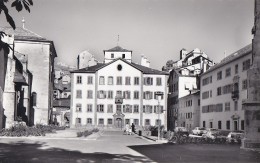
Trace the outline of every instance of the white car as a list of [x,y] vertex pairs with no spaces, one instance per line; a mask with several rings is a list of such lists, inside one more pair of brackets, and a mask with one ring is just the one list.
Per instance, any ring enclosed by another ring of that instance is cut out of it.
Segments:
[[226,138],[226,141],[229,143],[241,143],[241,141],[244,137],[244,132],[242,131],[232,131],[234,132],[230,132]]
[[192,130],[192,134],[195,135],[201,135],[206,133],[206,128],[202,127],[196,127]]

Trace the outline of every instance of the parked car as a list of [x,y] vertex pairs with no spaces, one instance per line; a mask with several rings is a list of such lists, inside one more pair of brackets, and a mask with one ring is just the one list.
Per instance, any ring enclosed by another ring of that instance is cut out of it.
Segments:
[[215,139],[218,134],[219,134],[219,130],[214,128],[209,128],[207,129],[205,134],[202,134],[202,136],[208,138]]
[[189,134],[188,130],[184,127],[175,127],[174,132],[179,134],[189,136]]
[[226,138],[226,141],[229,143],[241,143],[241,141],[244,137],[244,132],[242,131],[234,131],[230,132]]
[[206,133],[206,128],[202,127],[196,127],[192,130],[192,134],[195,135],[201,135]]

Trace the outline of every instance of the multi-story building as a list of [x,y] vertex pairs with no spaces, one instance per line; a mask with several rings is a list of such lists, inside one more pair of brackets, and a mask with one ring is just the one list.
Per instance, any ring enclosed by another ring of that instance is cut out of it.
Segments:
[[191,92],[189,95],[179,98],[179,104],[178,121],[178,125],[182,127],[185,127],[190,131],[196,127],[198,127],[200,124],[200,91],[193,91],[195,92]]
[[242,101],[247,99],[247,70],[249,69],[252,62],[252,45],[248,45],[223,59],[220,63],[212,67],[201,75],[201,113],[200,126],[205,127],[221,129],[226,130],[244,130],[244,111],[242,108]]
[[213,64],[213,63],[204,52],[203,52],[197,48],[192,51],[188,53],[184,48],[180,52],[180,60],[175,62],[173,62],[172,68],[173,68],[170,72],[169,78],[168,81],[169,90],[168,99],[168,107],[167,105],[168,113],[168,130],[172,130],[176,127],[174,126],[179,126],[182,124],[178,124],[179,100],[179,98],[181,98],[188,95],[193,91],[199,90],[199,75],[204,72],[208,70]]
[[27,67],[32,74],[33,78],[31,92],[32,92],[31,97],[32,97],[31,102],[32,106],[33,107],[29,108],[31,111],[30,115],[31,119],[30,126],[37,123],[48,124],[51,116],[51,112],[53,99],[54,72],[54,59],[57,55],[53,41],[48,40],[29,30],[25,28],[18,27],[14,30],[8,27],[0,27],[0,31],[4,31],[8,35],[14,35],[14,51],[20,54],[25,55],[28,59]]
[[[122,128],[125,124],[129,124],[133,123],[138,126],[158,125],[159,123],[165,126],[167,125],[166,116],[168,111],[164,111],[167,105],[167,81],[168,73],[160,71],[147,67],[149,65],[147,61],[141,61],[141,63],[146,63],[146,66],[140,65],[132,62],[132,52],[118,46],[109,50],[104,50],[104,63],[99,63],[96,65],[72,71],[71,82],[71,117],[70,122],[71,126],[86,126],[90,125]],[[154,95],[158,92],[163,93],[163,98],[158,102],[158,97]],[[123,103],[117,103],[121,98],[117,99],[114,97],[123,97]]]

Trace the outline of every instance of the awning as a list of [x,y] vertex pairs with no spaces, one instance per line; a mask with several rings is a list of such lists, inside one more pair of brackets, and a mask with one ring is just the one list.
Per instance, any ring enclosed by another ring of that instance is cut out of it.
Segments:
[[69,120],[70,116],[70,112],[66,112],[64,115],[64,118],[68,118]]

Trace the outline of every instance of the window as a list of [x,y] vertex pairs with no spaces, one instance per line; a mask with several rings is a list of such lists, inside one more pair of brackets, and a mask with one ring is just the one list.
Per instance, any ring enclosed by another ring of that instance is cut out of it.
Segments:
[[151,105],[145,105],[145,113],[153,113],[153,106]]
[[157,86],[161,86],[162,84],[162,79],[159,77],[157,77],[156,80],[156,84]]
[[206,91],[202,93],[202,99],[206,99],[209,98],[209,91]]
[[90,104],[87,104],[87,112],[92,112],[92,106],[94,105]]
[[122,85],[122,77],[117,77],[117,85]]
[[225,111],[230,111],[230,102],[226,102],[225,105]]
[[[154,105],[154,113],[158,114],[158,105]],[[163,113],[163,106],[160,105],[159,109],[160,113]]]
[[125,54],[122,54],[122,58],[125,58]]
[[249,59],[243,62],[243,71],[248,70],[250,67],[250,59]]
[[238,64],[236,64],[235,67],[235,74],[239,73],[238,72]]
[[161,120],[160,119],[156,119],[156,124],[154,125],[158,125],[156,126],[161,125]]
[[145,125],[150,125],[150,119],[145,119]]
[[246,79],[242,81],[242,89],[247,89],[247,79]]
[[226,129],[229,130],[230,130],[230,121],[228,121],[230,120],[226,121]]
[[108,125],[112,125],[113,124],[113,120],[109,118],[107,122]]
[[139,91],[134,91],[134,99],[139,99]]
[[99,125],[104,125],[104,119],[102,118],[100,118],[98,122]]
[[87,99],[93,99],[93,91],[92,90],[88,90],[87,93]]
[[125,77],[125,85],[131,85],[131,78],[129,77]]
[[87,80],[87,84],[93,84],[93,77],[92,76],[88,76]]
[[126,99],[131,99],[131,92],[129,91],[124,91],[123,94],[123,98]]
[[32,93],[32,98],[33,106],[36,106],[37,102],[37,93],[35,92]]
[[200,106],[200,99],[198,99],[198,106]]
[[76,112],[81,112],[82,110],[82,105],[80,104],[76,104]]
[[139,113],[139,105],[134,105],[134,111],[132,112],[136,113]]
[[92,118],[87,118],[87,124],[92,124]]
[[207,122],[203,121],[203,127],[206,127],[206,123]]
[[122,96],[122,91],[118,91],[116,92],[117,96]]
[[202,84],[203,86],[208,84],[212,83],[212,76],[208,76],[210,77],[205,78],[202,80]]
[[122,105],[116,105],[117,112],[122,112]]
[[151,100],[153,97],[153,92],[147,91],[144,92],[144,97],[143,98],[147,100]]
[[111,53],[111,58],[114,58],[114,53]]
[[157,93],[161,93],[162,95],[156,95],[156,92],[154,92],[154,99],[158,100],[158,98],[159,96],[161,101],[163,99],[163,92],[158,91]]
[[82,98],[82,91],[80,90],[76,90],[76,98]]
[[113,78],[114,77],[110,76],[108,78],[108,85],[113,85]]
[[222,125],[221,121],[218,121],[218,129],[222,129]]
[[137,125],[135,126],[139,125],[139,119],[134,119],[134,125]]
[[125,119],[125,124],[130,124],[130,119]]
[[213,122],[210,122],[210,128],[213,128]]
[[107,96],[108,99],[113,99],[113,91],[109,90],[111,91],[108,91]]
[[97,96],[99,99],[103,99],[106,98],[106,91],[101,90],[96,93],[98,93]]
[[222,71],[219,71],[217,74],[217,80],[221,80],[222,78]]
[[226,71],[226,77],[232,76],[231,75],[231,68],[227,68]]
[[113,113],[113,104],[108,104],[107,107],[107,113]]
[[217,90],[217,96],[221,95],[222,94],[221,87],[218,87]]
[[134,85],[139,85],[139,77],[134,77]]
[[233,85],[232,87],[232,84],[227,84],[229,85],[225,85],[223,88],[223,94],[226,94],[231,93]]
[[104,112],[104,105],[103,104],[99,104],[98,106],[97,104],[97,112]]
[[99,85],[104,85],[105,84],[105,80],[104,76],[100,76],[99,79]]
[[82,84],[82,76],[77,76],[77,84]]
[[126,113],[132,113],[132,105],[123,105],[123,112]]
[[234,101],[234,110],[237,111],[238,109],[238,101]]
[[145,77],[144,80],[144,85],[153,85],[153,78],[151,77]]
[[76,124],[81,124],[81,118],[76,118]]

